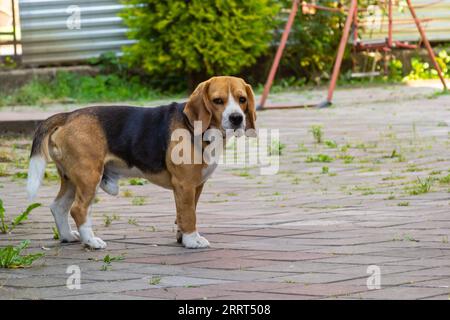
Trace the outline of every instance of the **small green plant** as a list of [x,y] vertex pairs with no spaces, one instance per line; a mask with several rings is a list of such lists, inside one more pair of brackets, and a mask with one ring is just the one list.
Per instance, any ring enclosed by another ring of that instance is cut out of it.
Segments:
[[241,177],[245,177],[250,178],[253,176],[246,170],[241,170],[243,171],[238,171],[233,173],[233,175]]
[[438,179],[439,183],[442,184],[450,184],[450,174],[447,175]]
[[27,172],[17,172],[13,174],[12,177],[13,180],[27,179],[28,175]]
[[434,181],[430,178],[429,177],[423,180],[418,177],[416,182],[412,187],[408,187],[407,190],[410,195],[418,195],[422,194],[427,193],[430,191],[432,185],[432,181]]
[[3,202],[0,198],[0,232],[5,234],[7,233],[11,233],[19,224],[28,219],[28,216],[32,210],[42,205],[39,203],[34,203],[28,206],[25,210],[12,220],[12,222],[8,225],[5,221],[5,210],[3,204]]
[[40,258],[45,255],[42,253],[38,253],[23,255],[20,253],[24,250],[29,246],[30,242],[29,240],[23,240],[19,245],[15,247],[10,245],[0,249],[0,268],[22,268],[31,266],[34,261]]
[[405,241],[416,242],[420,242],[420,240],[418,240],[407,234],[404,234],[403,237],[399,237],[393,238],[393,241]]
[[334,160],[331,156],[324,154],[317,154],[319,155],[312,156],[308,156],[306,160],[307,163],[317,162],[326,163],[332,162]]
[[58,230],[55,226],[52,227],[53,235],[53,239],[55,240],[59,240],[60,238],[60,236]]
[[8,169],[6,165],[0,164],[0,177],[2,177],[9,176],[10,174],[7,169]]
[[268,149],[268,155],[281,155],[283,150],[284,148],[285,150],[286,145],[277,140],[273,140],[271,143],[271,144]]
[[325,166],[323,166],[322,169],[322,174],[328,174],[329,172],[329,167]]
[[396,205],[398,206],[409,206],[409,202],[405,201],[406,202],[401,202]]
[[145,197],[141,196],[137,196],[132,199],[132,205],[136,206],[140,206],[144,205],[146,201]]
[[142,178],[133,178],[129,180],[129,184],[135,186],[141,186],[147,183],[147,180]]
[[113,221],[120,220],[120,218],[117,214],[113,214],[112,216],[105,214],[103,215],[104,221],[104,223],[105,227],[109,227],[112,223]]
[[123,189],[122,196],[128,198],[129,198],[133,196],[133,192],[131,190],[127,189],[125,189],[124,191]]
[[110,269],[112,266],[112,262],[124,260],[124,258],[122,255],[118,256],[110,256],[108,253],[103,259],[103,265],[102,265],[100,270],[102,271],[106,271]]
[[414,164],[410,164],[405,171],[406,172],[418,172],[426,170],[424,168],[420,168],[418,167]]
[[338,145],[337,144],[334,140],[325,140],[324,142],[327,147],[332,148],[337,148]]
[[161,280],[161,277],[159,276],[154,276],[150,279],[149,280],[149,284],[152,285],[156,285],[160,284]]
[[45,171],[44,178],[47,181],[58,181],[60,178],[60,176],[54,171]]
[[297,282],[293,280],[287,279],[288,280],[284,280],[283,282],[289,284],[296,284]]
[[304,143],[299,143],[296,150],[294,151],[297,152],[307,152],[310,150],[306,147],[305,147]]
[[383,157],[386,158],[390,158],[392,159],[397,158],[399,162],[403,162],[405,161],[405,157],[400,153],[398,153],[396,149],[393,149],[393,150],[390,155],[386,156]]
[[338,156],[338,158],[343,160],[345,164],[348,164],[353,162],[354,158],[353,156],[346,154],[342,154]]
[[420,242],[420,240],[418,240],[409,235],[404,235],[404,240],[414,242]]
[[405,178],[405,176],[397,176],[391,175],[393,176],[390,176],[382,178],[382,181],[400,180]]
[[323,135],[322,126],[320,125],[313,125],[310,130],[316,143],[319,144],[322,142]]
[[138,223],[136,219],[134,218],[129,218],[128,220],[128,224],[136,226],[138,226]]

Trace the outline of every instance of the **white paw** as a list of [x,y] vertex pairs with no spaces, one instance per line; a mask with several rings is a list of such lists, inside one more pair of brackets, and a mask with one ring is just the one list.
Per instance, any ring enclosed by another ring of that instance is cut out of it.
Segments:
[[210,245],[209,241],[205,238],[201,236],[200,236],[198,232],[192,232],[194,233],[187,234],[183,234],[182,237],[182,244],[187,248],[193,249],[200,248],[206,248],[210,246]]
[[71,231],[70,234],[66,235],[61,237],[61,242],[65,243],[68,242],[76,242],[80,241],[80,235],[78,231]]
[[106,244],[103,240],[97,237],[91,237],[93,238],[89,238],[87,241],[83,242],[85,245],[93,249],[102,249],[106,248],[107,245]]

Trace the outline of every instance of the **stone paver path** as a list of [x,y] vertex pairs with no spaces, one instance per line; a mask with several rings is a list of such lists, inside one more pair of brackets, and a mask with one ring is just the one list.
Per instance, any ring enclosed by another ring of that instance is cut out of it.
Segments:
[[[280,142],[285,145],[280,158],[280,169],[277,175],[261,176],[257,167],[241,168],[220,167],[206,185],[198,207],[199,229],[213,245],[209,250],[186,250],[175,242],[174,205],[172,193],[150,184],[138,185],[141,181],[122,180],[121,195],[114,198],[100,191],[93,211],[95,231],[109,244],[104,251],[89,251],[76,244],[62,244],[52,239],[54,222],[48,208],[58,189],[53,167],[49,166],[47,178],[37,199],[44,205],[32,212],[29,219],[8,235],[0,234],[0,248],[27,239],[31,241],[29,252],[44,252],[45,257],[35,262],[30,269],[0,269],[0,298],[49,299],[381,299],[449,299],[450,289],[450,141],[450,95],[436,96],[433,89],[400,86],[391,88],[348,89],[339,92],[335,108],[319,110],[277,110],[258,113],[259,128],[280,129]],[[26,170],[30,137],[3,138],[0,142],[0,198],[4,200],[8,220],[27,205],[23,175]],[[81,290],[71,290],[66,287],[67,267],[78,265],[81,271]],[[366,285],[372,270],[380,270],[380,290]],[[316,144],[310,131],[313,125],[322,125],[324,143]],[[106,255],[123,258],[105,267],[103,260]],[[278,95],[274,100],[292,100],[295,94]]]

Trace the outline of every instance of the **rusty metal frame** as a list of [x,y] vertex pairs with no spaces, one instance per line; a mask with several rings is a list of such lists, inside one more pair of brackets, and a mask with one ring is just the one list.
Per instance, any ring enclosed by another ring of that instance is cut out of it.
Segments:
[[[266,102],[271,88],[290,32],[296,15],[298,11],[299,0],[293,0],[290,14],[283,33],[282,38],[270,70],[259,105],[256,110],[297,108],[317,107],[321,108],[330,106],[332,103],[333,94],[336,86],[345,49],[351,30],[351,26],[357,27],[358,22],[357,19],[358,5],[357,0],[352,0],[347,12],[347,16],[337,53],[329,86],[326,100],[317,104],[302,104],[266,106]],[[404,48],[413,49],[419,46],[409,44],[405,42],[393,40],[393,27],[392,0],[388,0],[388,15],[389,23],[388,36],[385,42],[374,44],[357,43],[357,31],[355,27],[353,37],[354,45],[357,50],[378,50],[389,51],[393,48]],[[448,89],[440,67],[437,62],[432,48],[421,25],[421,21],[417,16],[410,0],[406,0],[412,17],[420,34],[422,42],[424,43],[435,68],[443,85],[444,90]],[[321,9],[320,7],[302,3],[304,5]],[[334,11],[341,10],[336,8]]]

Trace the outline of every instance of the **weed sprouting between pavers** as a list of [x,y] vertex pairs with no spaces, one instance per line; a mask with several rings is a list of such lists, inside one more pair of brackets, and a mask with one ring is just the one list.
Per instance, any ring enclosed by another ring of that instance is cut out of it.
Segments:
[[22,251],[26,249],[29,246],[30,242],[29,240],[23,240],[19,245],[15,246],[10,245],[0,249],[0,268],[23,268],[31,266],[34,261],[44,256],[44,253],[38,253],[22,255]]

